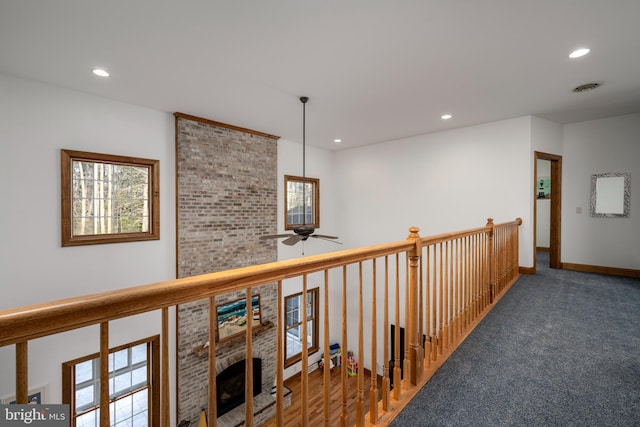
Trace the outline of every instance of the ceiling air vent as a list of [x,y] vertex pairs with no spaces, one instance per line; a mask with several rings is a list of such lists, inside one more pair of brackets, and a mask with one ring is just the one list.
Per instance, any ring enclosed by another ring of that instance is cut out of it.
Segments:
[[573,89],[573,92],[578,93],[580,93],[590,91],[595,89],[601,86],[602,84],[603,83],[595,82],[590,82],[592,83],[588,83],[580,85]]

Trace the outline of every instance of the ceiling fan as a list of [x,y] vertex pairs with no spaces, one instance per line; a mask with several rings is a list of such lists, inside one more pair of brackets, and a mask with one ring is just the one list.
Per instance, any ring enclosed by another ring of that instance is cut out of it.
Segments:
[[[313,225],[303,224],[293,228],[294,234],[290,234],[265,235],[258,238],[261,240],[285,238],[282,243],[286,245],[292,246],[301,241],[306,241],[309,237],[316,238],[334,242],[332,243],[343,244],[334,240],[339,238],[334,236],[314,234],[315,228]],[[299,98],[303,105],[303,178],[306,178],[305,171],[306,143],[305,139],[306,135],[306,104],[309,99],[308,97],[301,97]],[[302,212],[305,213],[303,216],[306,222],[306,194],[303,192],[303,208]],[[303,186],[303,191],[306,192],[306,186]]]

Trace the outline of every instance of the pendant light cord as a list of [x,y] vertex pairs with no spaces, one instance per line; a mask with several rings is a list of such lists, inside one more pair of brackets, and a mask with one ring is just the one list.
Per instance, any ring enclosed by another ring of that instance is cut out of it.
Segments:
[[308,97],[300,97],[300,100],[303,104],[303,164],[302,162],[303,170],[303,225],[307,225],[306,207],[306,180],[305,182],[306,174],[306,102],[308,101]]

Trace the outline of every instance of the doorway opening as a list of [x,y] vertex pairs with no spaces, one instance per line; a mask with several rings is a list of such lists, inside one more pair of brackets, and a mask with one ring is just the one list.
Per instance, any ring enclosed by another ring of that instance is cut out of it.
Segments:
[[535,151],[534,156],[534,244],[534,271],[537,264],[536,250],[549,250],[549,268],[562,268],[560,257],[561,239],[561,208],[562,156]]

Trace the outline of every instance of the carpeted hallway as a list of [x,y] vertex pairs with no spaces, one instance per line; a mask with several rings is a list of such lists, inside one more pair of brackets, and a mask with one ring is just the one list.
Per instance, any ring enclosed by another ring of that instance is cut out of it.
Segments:
[[522,276],[512,288],[391,425],[395,427],[424,426],[640,426],[640,279],[549,269],[547,254],[538,252],[538,271],[536,275]]

